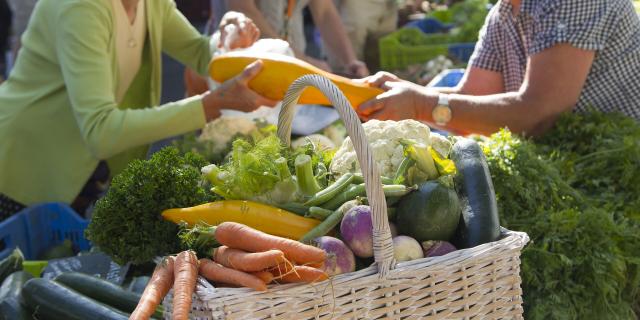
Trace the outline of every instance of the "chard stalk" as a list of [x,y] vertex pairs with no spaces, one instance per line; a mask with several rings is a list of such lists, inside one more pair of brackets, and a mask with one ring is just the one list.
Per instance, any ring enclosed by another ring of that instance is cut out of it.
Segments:
[[314,195],[322,189],[315,177],[313,173],[312,162],[311,157],[305,154],[297,156],[295,160],[295,167],[296,175],[297,179],[298,189],[304,196],[310,197]]

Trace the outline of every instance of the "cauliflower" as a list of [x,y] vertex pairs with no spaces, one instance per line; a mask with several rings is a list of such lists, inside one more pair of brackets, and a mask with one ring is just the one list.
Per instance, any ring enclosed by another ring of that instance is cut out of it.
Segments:
[[[431,146],[430,131],[428,126],[415,120],[387,121],[371,120],[363,124],[364,130],[373,152],[374,159],[377,163],[379,173],[384,176],[393,178],[398,168],[404,157],[404,147],[401,143],[401,139],[411,139],[426,146]],[[336,153],[330,165],[330,170],[335,173],[343,174],[347,172],[359,171],[359,165],[357,161],[355,152],[350,138],[346,138]]]
[[432,132],[430,138],[431,142],[431,146],[435,151],[439,153],[442,158],[448,158],[449,154],[451,150],[452,146],[451,142],[445,137],[442,135],[435,132]]
[[229,149],[229,145],[232,141],[235,138],[239,135],[245,136],[247,135],[257,128],[255,121],[244,117],[221,117],[209,123],[203,128],[202,132],[198,138],[198,141],[209,141],[212,143],[213,153],[220,153]]

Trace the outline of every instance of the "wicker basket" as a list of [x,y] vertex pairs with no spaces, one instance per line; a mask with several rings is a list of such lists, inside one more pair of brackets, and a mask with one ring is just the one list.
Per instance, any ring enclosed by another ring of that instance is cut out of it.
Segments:
[[[416,260],[396,264],[386,212],[386,203],[381,187],[380,178],[360,121],[342,93],[327,79],[317,75],[309,75],[300,78],[292,84],[285,97],[279,119],[278,135],[286,145],[290,143],[291,124],[297,100],[303,90],[308,86],[315,86],[330,99],[346,124],[348,133],[353,141],[358,160],[362,167],[373,216],[374,255],[376,263],[371,267],[351,273],[339,275],[323,282],[308,284],[272,285],[267,292],[258,292],[244,288],[215,288],[203,279],[199,279],[191,316],[196,319],[470,319],[521,319],[523,311],[521,305],[520,252],[529,239],[525,233],[504,231],[501,240],[468,249],[459,250],[443,256]],[[165,301],[166,315],[170,315],[171,301],[170,295]]]

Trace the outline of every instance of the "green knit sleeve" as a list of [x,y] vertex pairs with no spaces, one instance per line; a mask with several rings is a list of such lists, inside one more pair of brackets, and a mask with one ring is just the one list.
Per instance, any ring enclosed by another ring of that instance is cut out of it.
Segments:
[[82,137],[94,156],[99,159],[105,159],[130,148],[147,144],[169,137],[195,130],[204,126],[205,120],[201,97],[198,96],[161,106],[120,110],[115,101],[112,66],[114,51],[110,43],[113,36],[110,12],[91,1],[66,2],[67,7],[62,9],[57,28],[55,41],[56,51],[75,118]]

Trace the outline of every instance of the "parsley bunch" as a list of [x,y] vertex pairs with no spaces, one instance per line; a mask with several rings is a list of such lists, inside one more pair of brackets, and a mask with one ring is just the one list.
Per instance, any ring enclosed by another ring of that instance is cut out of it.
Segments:
[[178,227],[173,223],[162,219],[161,212],[166,209],[194,206],[214,200],[212,194],[203,188],[200,168],[208,164],[202,157],[189,153],[181,156],[176,148],[170,147],[157,152],[148,160],[135,160],[120,174],[114,177],[107,195],[98,201],[94,210],[92,220],[86,232],[88,239],[120,264],[130,262],[137,264],[148,262],[155,257],[179,251]]
[[533,241],[522,252],[522,270],[525,316],[530,319],[636,319],[634,312],[640,297],[640,158],[640,125],[634,120],[619,114],[590,113],[569,114],[562,117],[548,134],[535,141],[518,137],[504,130],[483,142],[494,184],[503,225],[509,229],[527,232]]

